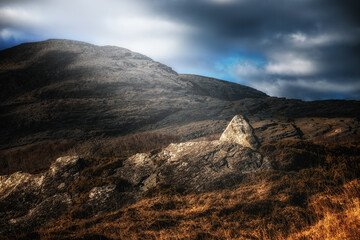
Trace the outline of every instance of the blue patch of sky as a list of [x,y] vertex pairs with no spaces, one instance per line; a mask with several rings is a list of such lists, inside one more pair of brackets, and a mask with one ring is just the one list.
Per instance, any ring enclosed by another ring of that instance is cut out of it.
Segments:
[[0,50],[1,50],[12,47],[21,43],[24,43],[20,41],[19,41],[13,37],[9,37],[11,38],[5,39],[0,38]]
[[260,55],[260,54],[241,51],[238,51],[219,58],[214,60],[214,67],[218,75],[223,79],[228,81],[246,84],[247,79],[243,79],[238,75],[236,73],[236,68],[242,65],[249,66],[249,65],[255,68],[260,70],[264,68],[267,62],[266,58]]
[[214,56],[205,60],[195,61],[190,65],[187,64],[178,66],[173,66],[174,70],[175,70],[181,73],[195,74],[210,77],[216,78],[232,82],[240,83],[246,85],[249,79],[247,79],[244,75],[244,79],[240,76],[236,74],[236,68],[242,65],[249,66],[249,65],[256,69],[263,70],[267,62],[266,58],[260,54],[246,51],[235,51]]
[[44,37],[41,37],[41,34],[37,34],[32,32],[13,31],[5,28],[6,29],[0,29],[0,50],[1,50],[15,46],[23,43],[30,42],[45,40]]

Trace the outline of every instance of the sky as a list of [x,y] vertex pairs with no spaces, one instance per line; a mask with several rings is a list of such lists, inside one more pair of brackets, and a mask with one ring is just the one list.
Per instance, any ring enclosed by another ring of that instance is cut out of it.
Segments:
[[173,68],[177,72],[203,75],[222,79],[253,87],[266,93],[271,96],[294,98],[306,100],[337,99],[360,99],[360,0],[0,0],[0,50],[25,42],[40,41],[52,38],[79,40],[99,45],[113,45],[123,47],[146,55]]

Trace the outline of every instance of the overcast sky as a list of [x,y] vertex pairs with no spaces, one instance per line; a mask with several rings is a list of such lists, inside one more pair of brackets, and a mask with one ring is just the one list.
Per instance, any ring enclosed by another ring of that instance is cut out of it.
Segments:
[[342,99],[360,99],[360,0],[354,0],[58,0],[0,0],[0,50],[24,42],[45,40],[51,38],[61,38],[85,41],[99,45],[116,45],[141,53],[170,66],[180,73],[192,73],[225,79],[256,88],[272,96],[299,98],[306,100],[337,98]]

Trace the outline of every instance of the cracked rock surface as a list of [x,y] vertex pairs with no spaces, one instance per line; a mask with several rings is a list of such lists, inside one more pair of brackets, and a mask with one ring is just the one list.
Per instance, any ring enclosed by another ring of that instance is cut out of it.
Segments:
[[133,184],[139,186],[141,190],[146,190],[157,185],[170,185],[177,188],[195,191],[204,191],[218,189],[235,185],[241,182],[243,176],[248,173],[257,171],[270,169],[271,167],[267,159],[263,157],[259,153],[235,143],[219,141],[204,141],[202,142],[188,142],[176,144],[171,144],[159,153],[137,154],[126,160],[123,167],[117,171],[118,176],[128,180]]

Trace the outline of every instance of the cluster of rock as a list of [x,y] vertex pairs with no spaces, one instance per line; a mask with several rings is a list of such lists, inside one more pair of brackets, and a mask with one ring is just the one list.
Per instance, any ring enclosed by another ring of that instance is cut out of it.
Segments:
[[[84,211],[91,211],[95,214],[101,211],[106,211],[115,209],[130,201],[130,202],[140,198],[143,193],[158,186],[168,186],[196,192],[220,189],[230,187],[240,183],[247,173],[271,169],[269,161],[255,150],[260,146],[251,126],[245,117],[236,115],[219,140],[212,141],[188,142],[172,144],[161,150],[148,153],[139,153],[125,160],[121,166],[113,170],[112,179],[119,179],[114,183],[94,187],[89,193],[81,208]],[[33,228],[52,219],[58,218],[70,208],[78,195],[70,192],[66,187],[78,178],[83,166],[81,158],[68,156],[57,159],[46,173],[35,175],[24,173],[15,173],[9,176],[0,176],[0,204],[1,208],[0,219],[2,219],[0,231],[13,231],[20,228]]]
[[81,167],[81,161],[79,157],[75,156],[65,156],[57,159],[46,173],[33,175],[31,174],[18,172],[8,176],[0,176],[0,229],[0,233],[10,231],[10,232],[33,228],[49,220],[58,218],[71,206],[73,197],[66,191],[66,186],[78,178]]

